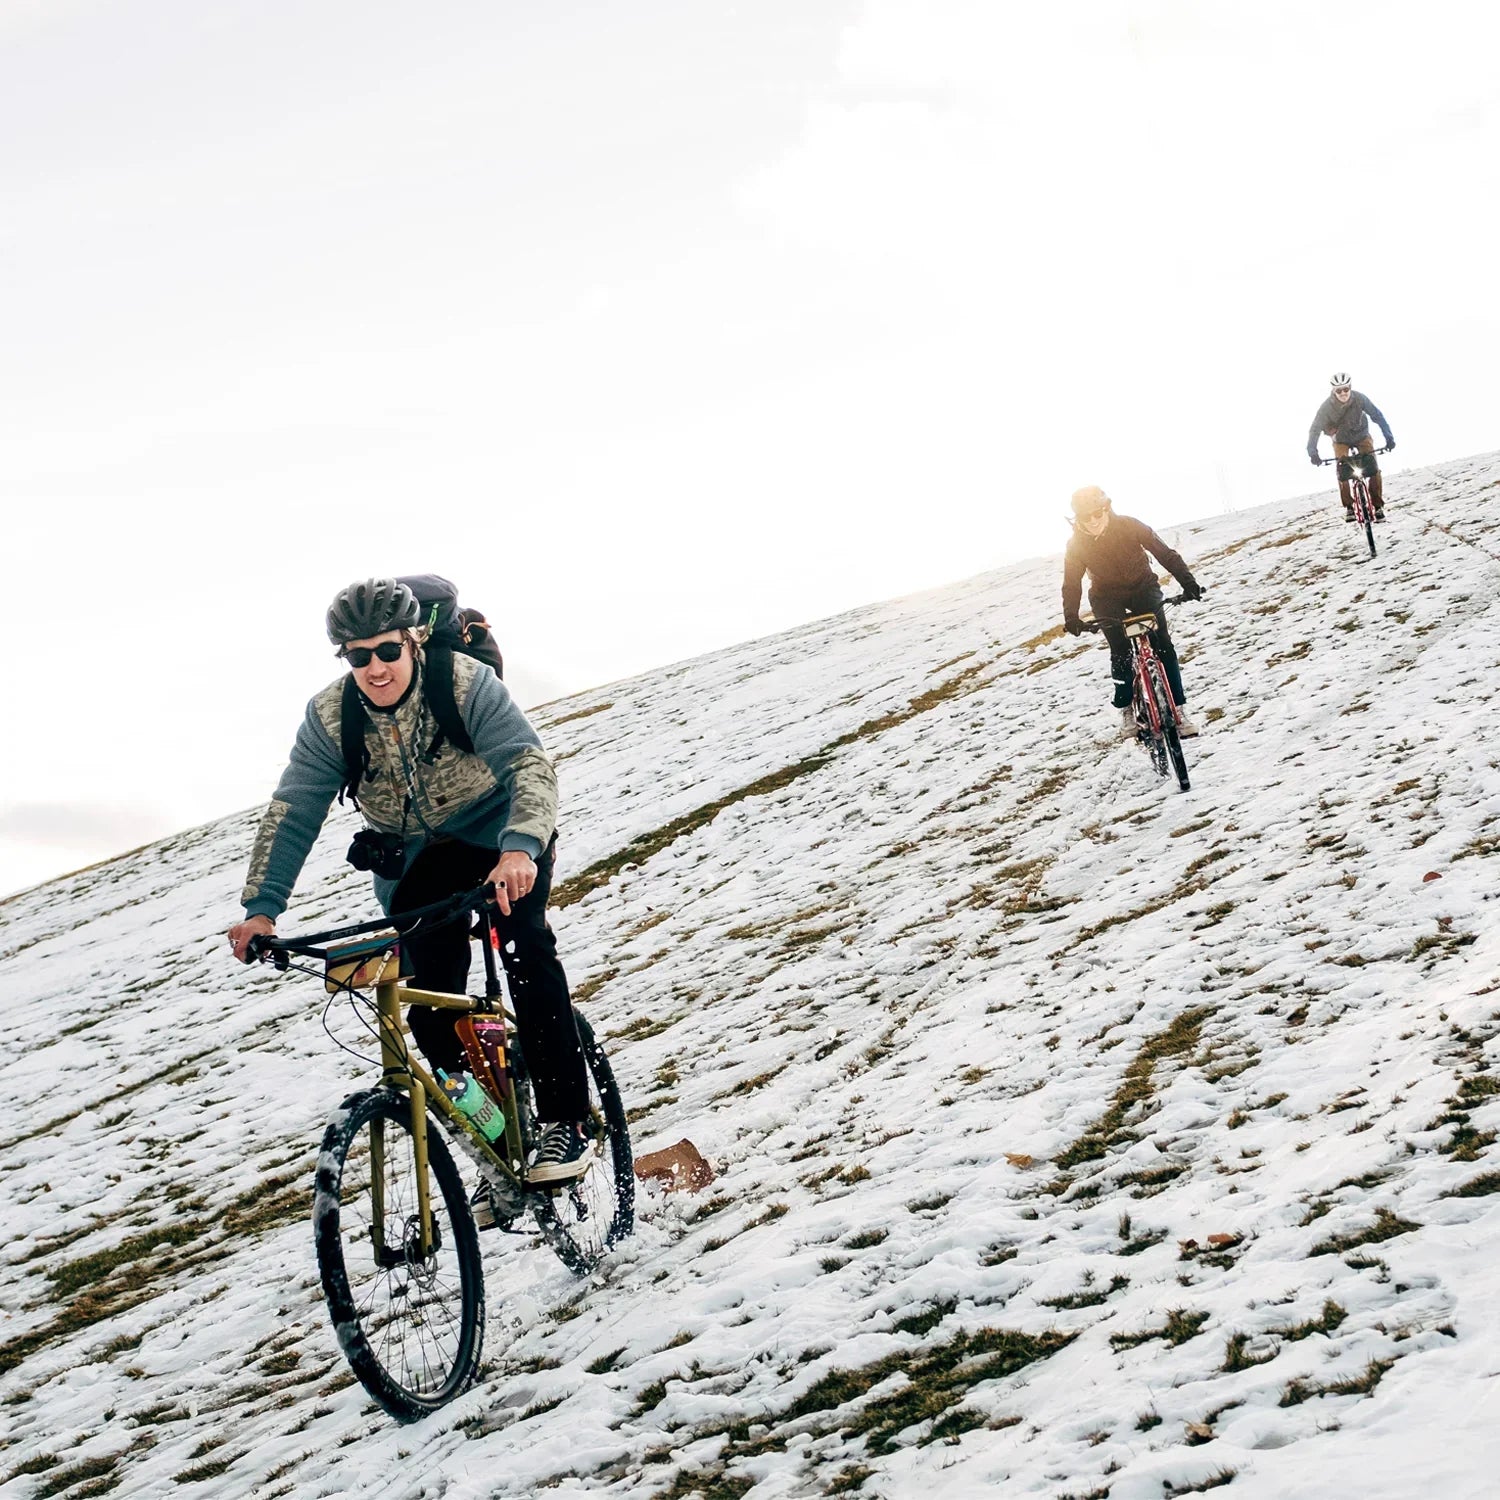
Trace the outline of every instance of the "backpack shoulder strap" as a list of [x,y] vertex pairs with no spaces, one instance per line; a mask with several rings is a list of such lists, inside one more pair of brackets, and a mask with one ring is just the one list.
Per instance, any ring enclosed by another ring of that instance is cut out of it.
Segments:
[[454,663],[452,650],[446,646],[430,645],[424,650],[425,662],[423,689],[426,703],[438,725],[438,729],[424,757],[429,763],[435,758],[445,738],[465,753],[473,753],[474,746],[457,706],[454,685]]
[[345,768],[345,779],[337,798],[342,806],[346,799],[358,810],[360,806],[357,795],[360,781],[369,769],[369,756],[365,738],[365,715],[352,672],[346,675],[343,682],[340,715],[340,746]]

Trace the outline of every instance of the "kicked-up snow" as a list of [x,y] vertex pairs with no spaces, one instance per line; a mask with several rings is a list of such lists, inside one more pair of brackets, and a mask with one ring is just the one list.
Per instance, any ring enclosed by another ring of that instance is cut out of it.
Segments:
[[[639,1152],[691,1137],[719,1174],[699,1196],[641,1194],[637,1233],[583,1283],[533,1235],[484,1235],[488,1321],[481,1381],[437,1417],[398,1428],[351,1381],[321,1299],[309,1220],[317,1148],[329,1113],[374,1073],[368,1032],[316,979],[233,965],[226,944],[256,814],[236,815],[0,904],[4,980],[0,1139],[0,1491],[25,1496],[477,1497],[587,1492],[621,1496],[1008,1495],[1146,1500],[1210,1490],[1264,1497],[1487,1497],[1500,1456],[1500,937],[1492,917],[1500,834],[1499,455],[1391,476],[1376,560],[1329,493],[1170,531],[1209,593],[1172,617],[1200,737],[1187,742],[1194,788],[1184,795],[1117,739],[1103,645],[1060,633],[1056,557],[822,622],[554,704],[535,717],[560,766],[564,823],[554,923],[575,988],[618,1073]],[[282,928],[288,933],[374,915],[366,881],[340,863],[350,826],[340,814],[322,840]]]

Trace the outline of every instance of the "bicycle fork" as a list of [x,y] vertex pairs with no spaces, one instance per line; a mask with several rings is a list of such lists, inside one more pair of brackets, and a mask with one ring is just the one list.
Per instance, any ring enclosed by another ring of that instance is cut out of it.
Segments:
[[[415,1248],[420,1261],[429,1259],[435,1250],[427,1137],[427,1111],[426,1090],[421,1080],[409,1071],[401,1038],[400,1005],[396,983],[378,985],[376,992],[378,1029],[381,1041],[383,1075],[387,1078],[403,1076],[411,1107],[411,1129],[417,1201],[417,1242]],[[377,1119],[371,1122],[371,1235],[376,1263],[387,1268],[405,1259],[408,1249],[405,1233],[400,1250],[393,1251],[386,1245],[385,1214],[386,1155],[383,1122]]]

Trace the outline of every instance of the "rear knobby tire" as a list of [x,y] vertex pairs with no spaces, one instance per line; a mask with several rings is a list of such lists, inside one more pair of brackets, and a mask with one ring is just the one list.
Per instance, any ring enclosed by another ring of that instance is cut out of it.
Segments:
[[[477,1234],[460,1175],[431,1115],[426,1132],[434,1245],[429,1256],[420,1256],[416,1163],[408,1097],[380,1087],[348,1097],[326,1127],[318,1159],[313,1216],[316,1253],[325,1297],[339,1342],[355,1376],[378,1404],[399,1421],[412,1421],[436,1411],[467,1388],[477,1373],[483,1339],[484,1295]],[[372,1146],[384,1156],[382,1223],[373,1223]]]
[[585,1061],[595,1154],[588,1171],[573,1182],[531,1192],[533,1213],[545,1238],[565,1265],[577,1275],[588,1275],[612,1248],[634,1230],[634,1186],[633,1155],[625,1112],[611,1067],[587,1020],[575,1010],[574,1014]]

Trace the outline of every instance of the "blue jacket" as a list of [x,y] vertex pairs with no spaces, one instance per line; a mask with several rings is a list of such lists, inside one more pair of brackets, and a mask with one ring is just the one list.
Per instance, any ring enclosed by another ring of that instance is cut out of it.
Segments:
[[1331,393],[1318,409],[1308,434],[1307,452],[1311,458],[1318,457],[1318,442],[1321,435],[1328,434],[1335,442],[1354,447],[1369,436],[1369,418],[1373,417],[1381,429],[1386,447],[1393,442],[1390,426],[1378,408],[1361,392],[1353,391],[1348,402],[1340,402]]

